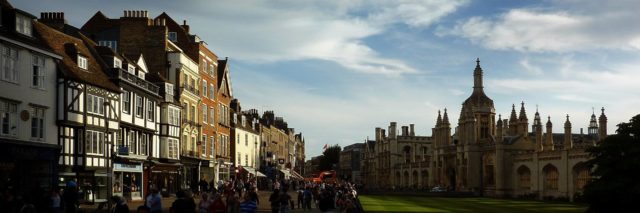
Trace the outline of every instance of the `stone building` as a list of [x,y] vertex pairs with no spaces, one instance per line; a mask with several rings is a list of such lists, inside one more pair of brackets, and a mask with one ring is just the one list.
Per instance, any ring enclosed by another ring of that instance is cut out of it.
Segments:
[[[595,145],[607,135],[607,119],[603,108],[598,120],[593,112],[586,135],[581,129],[579,134],[573,133],[569,115],[564,119],[564,133],[553,133],[551,119],[548,115],[544,133],[541,115],[536,108],[531,131],[529,131],[529,122],[523,101],[517,114],[513,104],[509,119],[503,119],[499,114],[497,119],[493,101],[483,91],[483,72],[478,59],[474,73],[474,85],[472,95],[463,102],[457,127],[453,133],[446,108],[443,115],[439,114],[431,137],[425,137],[424,148],[405,146],[400,149],[391,142],[395,137],[395,125],[393,121],[389,129],[389,137],[385,137],[384,130],[376,129],[376,140],[366,142],[363,163],[365,180],[380,187],[392,186],[399,187],[423,187],[442,186],[454,191],[470,191],[490,196],[508,197],[530,195],[540,198],[553,197],[563,197],[572,199],[574,194],[582,191],[583,187],[590,179],[590,169],[584,164],[590,158],[584,149]],[[389,173],[394,174],[394,178],[386,178]]]
[[341,178],[347,180],[354,183],[360,183],[361,181],[360,168],[361,170],[361,162],[362,150],[364,146],[364,143],[356,143],[344,147],[340,154],[339,169],[340,167],[339,176]]

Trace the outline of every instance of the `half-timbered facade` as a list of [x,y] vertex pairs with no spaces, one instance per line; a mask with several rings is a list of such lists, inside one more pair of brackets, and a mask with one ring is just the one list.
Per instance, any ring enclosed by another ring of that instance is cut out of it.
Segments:
[[57,159],[59,148],[57,140],[57,130],[55,112],[56,94],[56,61],[61,60],[61,56],[54,53],[40,41],[32,27],[32,21],[36,17],[14,8],[5,1],[0,1],[0,8],[2,16],[0,26],[0,188],[13,188],[15,193],[27,195],[34,190],[52,188],[57,182]]
[[91,202],[107,202],[109,182],[108,174],[111,164],[112,145],[116,138],[119,129],[120,101],[120,90],[110,79],[94,48],[95,43],[70,26],[63,24],[64,20],[50,13],[43,13],[41,19],[44,24],[34,21],[34,26],[42,39],[55,53],[63,56],[63,60],[58,63],[59,73],[56,83],[57,101],[58,144],[62,147],[58,163],[60,167],[60,179],[64,181],[71,180],[76,180],[83,193],[81,199]]
[[121,106],[120,117],[120,126],[114,146],[113,181],[112,186],[113,194],[118,195],[130,200],[141,200],[147,191],[149,170],[143,171],[144,166],[148,164],[148,159],[152,157],[157,159],[159,155],[158,125],[160,110],[158,103],[159,99],[158,86],[146,80],[147,70],[143,55],[126,57],[115,53],[109,46],[98,46],[96,48],[109,69],[112,77],[122,91],[120,95]]

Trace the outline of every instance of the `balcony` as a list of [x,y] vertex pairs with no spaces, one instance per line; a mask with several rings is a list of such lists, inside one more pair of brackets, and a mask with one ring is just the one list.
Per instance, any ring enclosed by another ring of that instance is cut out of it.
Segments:
[[187,91],[192,94],[196,96],[199,96],[200,95],[199,90],[195,87],[191,85],[187,85],[187,86],[184,85],[180,87],[181,91],[182,94],[185,91]]
[[146,90],[154,94],[159,94],[159,88],[158,86],[143,79],[135,75],[130,73],[123,69],[119,68],[112,68],[118,70],[114,73],[117,73],[118,80],[122,80],[134,85],[141,89]]

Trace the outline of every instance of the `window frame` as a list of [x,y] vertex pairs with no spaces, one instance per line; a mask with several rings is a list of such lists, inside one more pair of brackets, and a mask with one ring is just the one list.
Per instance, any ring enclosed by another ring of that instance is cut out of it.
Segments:
[[128,90],[123,89],[122,105],[122,112],[126,114],[131,114],[131,91],[126,91]]
[[84,70],[88,70],[88,58],[84,56],[80,55],[78,55],[77,58],[77,63],[78,67]]
[[86,130],[85,135],[85,148],[86,146],[85,151],[88,155],[103,155],[104,153],[104,146],[103,148],[105,138],[104,133],[104,132],[95,131],[91,130]]
[[40,141],[44,140],[45,128],[44,124],[45,116],[45,110],[47,109],[40,107],[31,107],[32,116],[31,117],[31,131],[30,135],[32,140],[35,140]]
[[[19,130],[19,125],[17,125],[18,114],[17,111],[18,104],[16,103],[0,100],[0,104],[3,106],[0,106],[0,136],[7,137],[16,137]],[[6,129],[5,127],[6,124]]]
[[88,113],[96,115],[104,115],[104,97],[92,94],[88,94],[86,95],[87,99],[87,104],[85,108],[87,112]]
[[137,94],[135,96],[135,105],[136,111],[135,116],[139,118],[143,118],[144,114],[144,98],[141,96]]
[[40,89],[44,89],[45,71],[45,60],[43,56],[35,54],[32,54],[32,80],[31,84],[32,88]]
[[5,81],[17,84],[19,83],[19,74],[17,66],[19,59],[19,52],[16,47],[0,44],[1,50],[1,64],[0,68],[2,72],[0,78]]
[[153,100],[149,99],[147,99],[147,111],[146,109],[147,117],[147,121],[155,121],[155,102]]

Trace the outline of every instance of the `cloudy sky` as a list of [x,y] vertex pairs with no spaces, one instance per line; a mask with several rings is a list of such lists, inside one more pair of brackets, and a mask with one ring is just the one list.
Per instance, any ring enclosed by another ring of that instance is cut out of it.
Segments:
[[537,106],[543,117],[550,115],[556,132],[561,132],[566,113],[570,115],[576,133],[587,126],[593,108],[605,107],[609,120],[608,132],[615,132],[615,124],[626,121],[639,112],[640,100],[640,18],[640,4],[632,0],[609,2],[590,0],[502,1],[436,0],[355,0],[311,1],[302,0],[206,1],[88,1],[12,0],[13,5],[36,15],[43,11],[63,11],[70,24],[79,27],[98,10],[113,18],[122,16],[122,10],[147,10],[154,17],[165,11],[177,21],[187,20],[192,32],[199,35],[217,55],[231,58],[231,74],[234,93],[246,109],[273,110],[306,138],[307,157],[319,155],[324,144],[348,145],[373,137],[375,127],[387,127],[390,121],[397,121],[401,125],[416,124],[416,134],[430,136],[439,109],[448,108],[451,121],[457,121],[462,102],[471,92],[475,59],[479,56],[485,75],[485,92],[494,100],[497,113],[508,116],[512,105],[525,101],[528,117],[532,119]]

